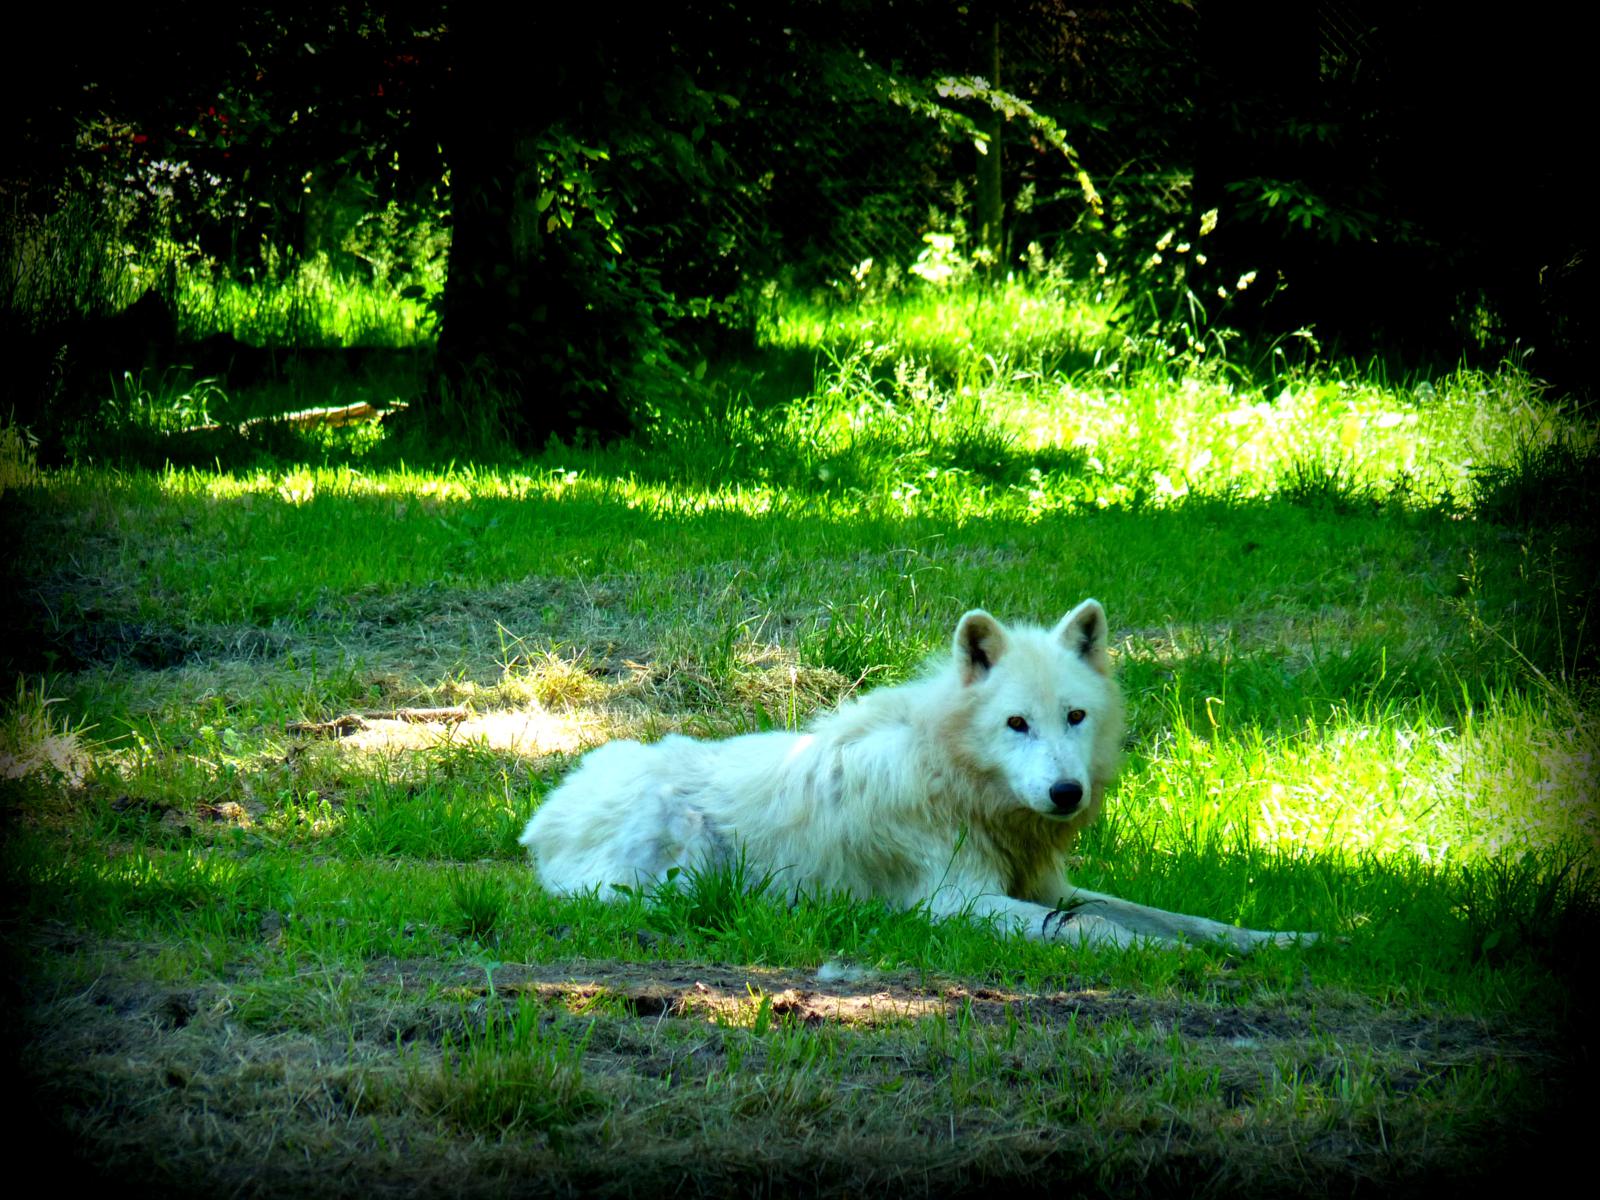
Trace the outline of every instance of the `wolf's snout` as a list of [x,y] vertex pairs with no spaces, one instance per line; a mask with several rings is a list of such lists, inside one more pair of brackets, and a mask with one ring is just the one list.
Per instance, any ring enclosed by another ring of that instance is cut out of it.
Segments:
[[1051,785],[1049,792],[1050,799],[1059,814],[1068,814],[1076,810],[1082,802],[1084,794],[1083,786],[1079,782],[1071,780],[1060,780]]

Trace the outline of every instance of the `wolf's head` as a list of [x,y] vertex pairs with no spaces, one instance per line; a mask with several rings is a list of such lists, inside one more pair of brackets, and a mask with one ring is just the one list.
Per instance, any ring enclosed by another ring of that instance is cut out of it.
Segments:
[[954,730],[961,758],[1003,782],[1018,803],[1042,815],[1076,825],[1087,823],[1099,809],[1105,788],[1116,772],[1123,730],[1122,700],[1109,668],[1106,613],[1098,601],[1087,598],[1050,629],[1006,626],[981,609],[962,616],[952,641],[956,672],[963,693],[962,720]]

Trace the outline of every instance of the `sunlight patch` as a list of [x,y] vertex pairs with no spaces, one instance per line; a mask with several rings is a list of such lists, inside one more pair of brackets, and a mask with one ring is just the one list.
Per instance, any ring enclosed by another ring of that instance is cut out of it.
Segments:
[[607,715],[590,712],[552,712],[540,709],[522,709],[470,714],[461,720],[449,722],[423,722],[384,718],[362,718],[359,726],[340,738],[341,745],[360,754],[375,754],[424,750],[464,743],[529,758],[575,753],[612,736],[615,722]]
[[49,734],[19,745],[14,750],[0,750],[0,778],[17,779],[40,773],[57,778],[66,786],[76,787],[81,785],[91,764],[90,757],[75,732]]

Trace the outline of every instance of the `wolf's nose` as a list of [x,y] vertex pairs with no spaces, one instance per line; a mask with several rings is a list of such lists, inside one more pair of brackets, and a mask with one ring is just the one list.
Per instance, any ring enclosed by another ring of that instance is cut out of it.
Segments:
[[1068,780],[1061,780],[1051,785],[1049,793],[1050,799],[1059,813],[1070,813],[1077,809],[1083,799],[1084,789],[1079,782]]

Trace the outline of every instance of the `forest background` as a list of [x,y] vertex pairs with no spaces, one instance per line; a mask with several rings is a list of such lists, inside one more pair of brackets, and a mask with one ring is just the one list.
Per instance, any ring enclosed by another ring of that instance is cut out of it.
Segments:
[[[996,1182],[1151,1192],[1479,1189],[1557,1169],[1589,1118],[1596,831],[1591,207],[1572,130],[1590,121],[1583,43],[1552,10],[1484,27],[1429,4],[744,3],[723,0],[635,15],[424,4],[215,8],[176,2],[82,21],[66,9],[35,14],[24,61],[2,81],[16,141],[0,172],[0,342],[8,366],[0,461],[9,695],[0,729],[9,1062],[34,1103],[20,1134],[71,1170],[153,1192],[493,1191],[507,1178],[607,1193],[660,1184],[956,1191]],[[560,901],[537,891],[514,837],[579,753],[606,738],[792,727],[860,690],[908,677],[971,606],[1048,621],[1088,593],[1107,602],[1132,715],[1122,787],[1073,865],[1084,885],[1252,926],[1325,930],[1326,944],[1239,960],[1214,950],[1116,955],[998,941],[988,930],[829,896],[788,904],[768,880],[709,875],[660,894]]]

